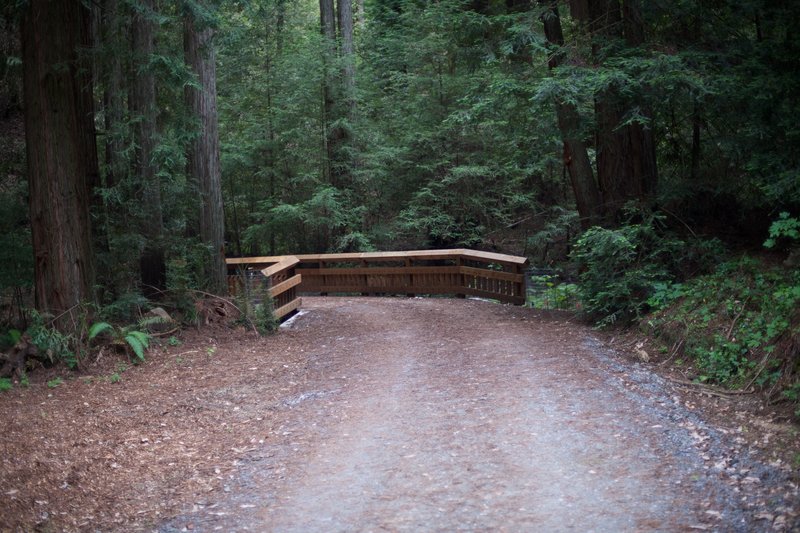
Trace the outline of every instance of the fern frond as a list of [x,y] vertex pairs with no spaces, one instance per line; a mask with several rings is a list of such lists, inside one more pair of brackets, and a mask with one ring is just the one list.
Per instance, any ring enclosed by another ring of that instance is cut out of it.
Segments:
[[142,333],[140,332],[132,332],[125,335],[125,340],[139,360],[144,360],[144,353],[147,346],[140,340],[141,339],[132,333]]
[[88,335],[88,339],[90,340],[94,339],[97,335],[106,331],[113,331],[114,327],[110,324],[106,322],[99,322],[92,325],[89,330]]

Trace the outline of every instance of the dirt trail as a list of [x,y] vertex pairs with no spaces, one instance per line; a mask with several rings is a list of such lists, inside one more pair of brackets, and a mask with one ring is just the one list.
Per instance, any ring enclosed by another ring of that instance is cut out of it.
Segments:
[[[183,333],[181,338],[149,352],[145,363],[132,368],[108,352],[76,375],[53,369],[31,373],[31,385],[0,394],[0,531],[159,531],[163,533],[226,531],[327,532],[348,531],[763,531],[800,530],[799,475],[790,455],[776,455],[776,449],[797,450],[796,427],[742,409],[731,399],[703,399],[655,375],[648,366],[611,352],[596,340],[592,331],[565,316],[474,300],[387,298],[306,298],[303,313],[277,335],[265,338],[221,325]],[[60,372],[64,383],[47,385]]]
[[295,332],[329,340],[308,350],[305,371],[276,413],[269,453],[256,456],[226,500],[162,526],[162,532],[179,529],[276,531],[681,531],[689,529],[748,530],[754,526],[728,488],[707,475],[710,434],[700,421],[663,391],[664,383],[646,371],[634,376],[601,352],[580,326],[526,310],[476,301],[361,299],[310,299],[303,303],[307,313],[290,325]]

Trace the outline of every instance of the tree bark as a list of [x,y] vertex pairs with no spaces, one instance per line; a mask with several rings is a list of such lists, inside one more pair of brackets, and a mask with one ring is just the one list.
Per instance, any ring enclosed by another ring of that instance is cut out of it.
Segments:
[[[91,63],[81,52],[91,46],[91,11],[79,0],[64,0],[57,2],[45,0],[30,0],[23,14],[21,37],[23,50],[25,126],[32,238],[35,263],[35,300],[38,311],[59,315],[82,302],[93,300],[94,268],[89,211],[90,188],[99,177],[94,124]],[[66,331],[71,324],[66,315],[56,322],[56,327]]]
[[[582,227],[586,229],[600,222],[601,208],[601,199],[588,154],[587,147],[580,131],[580,116],[573,105],[560,101],[556,105],[558,125],[562,135],[564,164],[567,169]],[[565,60],[561,47],[565,44],[556,1],[540,0],[540,5],[548,9],[542,16],[546,40],[559,48],[549,59],[548,66],[551,71],[556,68]]]
[[343,95],[349,118],[352,120],[355,110],[356,101],[355,98],[355,55],[354,50],[352,0],[337,0],[337,6],[338,24],[341,46],[340,53],[343,63],[342,79]]
[[360,28],[364,28],[366,21],[365,4],[365,0],[357,0],[357,23]]
[[131,107],[134,118],[134,129],[135,151],[134,170],[142,191],[141,205],[142,221],[141,230],[146,242],[140,258],[140,272],[142,284],[146,293],[165,288],[166,278],[166,271],[162,237],[163,219],[160,189],[160,182],[153,159],[157,139],[156,116],[156,95],[155,76],[150,64],[155,45],[154,36],[155,25],[153,21],[154,11],[154,0],[140,0],[139,9],[134,14],[132,22],[132,40],[134,67]]
[[[124,85],[122,60],[120,54],[112,53],[110,58],[102,63],[105,85],[103,93],[103,109],[105,133],[105,187],[112,187],[124,179],[127,170],[121,155],[124,149],[124,137],[121,131],[125,112],[123,96]],[[118,0],[104,0],[102,11],[102,43],[113,48],[122,47],[123,37],[120,21],[121,11]]]
[[322,106],[322,119],[323,141],[324,148],[322,169],[323,179],[331,184],[336,185],[332,169],[332,165],[336,149],[336,142],[335,133],[331,127],[335,98],[333,93],[334,89],[334,83],[330,74],[330,64],[336,53],[336,34],[334,4],[334,0],[320,0],[320,15],[321,31],[323,38],[323,62],[324,74],[322,92],[323,99]]
[[221,189],[221,175],[217,116],[215,55],[213,44],[213,29],[197,20],[192,13],[187,13],[184,20],[184,48],[186,63],[197,76],[200,88],[186,86],[185,95],[189,111],[199,120],[200,131],[190,147],[188,155],[188,176],[197,184],[200,195],[198,208],[199,214],[199,231],[202,242],[208,246],[210,254],[205,265],[206,280],[210,291],[216,294],[224,294],[227,289],[224,255],[224,218]]
[[[657,183],[655,143],[652,130],[639,123],[621,125],[631,111],[637,106],[641,115],[648,119],[653,113],[640,101],[624,98],[613,88],[609,88],[595,95],[596,149],[597,174],[605,215],[608,220],[617,220],[624,205],[630,201],[646,202],[653,196]],[[636,0],[576,0],[570,4],[574,8],[573,15],[587,16],[582,22],[586,23],[591,34],[594,62],[600,64],[605,60],[606,46],[614,40],[623,39],[628,47],[639,46],[644,40],[644,23]]]

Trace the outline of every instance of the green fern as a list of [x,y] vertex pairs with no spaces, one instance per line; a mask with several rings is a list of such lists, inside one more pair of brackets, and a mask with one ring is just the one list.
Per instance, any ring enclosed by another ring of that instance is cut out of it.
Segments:
[[146,351],[149,347],[151,336],[147,333],[141,331],[130,329],[130,327],[122,328],[116,327],[106,322],[99,322],[92,325],[89,329],[88,338],[92,340],[102,333],[109,332],[112,337],[110,344],[121,346],[131,350],[138,360],[144,361],[144,356]]
[[99,322],[92,325],[89,330],[88,335],[88,340],[92,340],[100,334],[106,331],[114,331],[114,327],[110,324],[106,322]]
[[150,338],[148,334],[140,331],[130,331],[125,335],[124,339],[127,344],[133,351],[139,360],[144,361],[144,353],[148,347]]

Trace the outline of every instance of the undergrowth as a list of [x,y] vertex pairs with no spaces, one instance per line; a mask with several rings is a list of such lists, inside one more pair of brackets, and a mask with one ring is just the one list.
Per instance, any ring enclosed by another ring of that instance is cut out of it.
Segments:
[[782,265],[753,257],[724,260],[725,252],[719,241],[681,238],[666,229],[663,218],[657,214],[632,213],[631,222],[614,229],[595,227],[583,233],[575,244],[571,255],[579,270],[577,290],[585,315],[601,327],[617,324],[642,323],[646,332],[664,341],[675,363],[687,362],[691,366],[694,380],[733,389],[762,390],[771,402],[792,401],[800,418],[800,270],[793,268],[791,259],[800,238],[800,221],[784,212],[772,225],[764,247],[790,255]]
[[599,326],[603,327],[616,324],[627,325],[641,318],[653,309],[653,296],[675,282],[708,270],[715,264],[724,251],[720,241],[699,239],[683,240],[666,229],[663,216],[657,213],[651,214],[629,211],[629,218],[638,220],[613,229],[594,227],[583,233],[576,242],[571,254],[579,271],[578,293],[585,314]]
[[727,387],[744,389],[755,387],[764,390],[773,401],[788,400],[797,403],[800,395],[800,310],[800,271],[769,265],[758,259],[747,257],[723,263],[713,273],[695,278],[683,284],[664,284],[652,295],[650,303],[657,310],[643,322],[648,332],[673,345],[680,343],[680,354],[694,362],[696,373],[694,379]]

